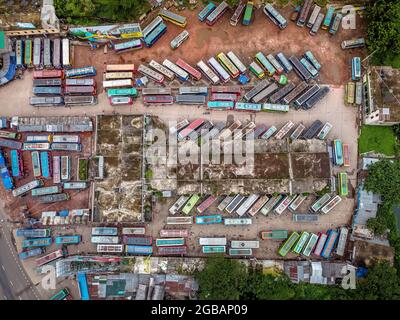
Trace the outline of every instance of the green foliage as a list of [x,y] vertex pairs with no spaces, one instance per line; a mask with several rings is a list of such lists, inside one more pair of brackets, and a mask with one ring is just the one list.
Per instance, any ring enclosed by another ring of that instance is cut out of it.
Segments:
[[367,45],[370,52],[375,52],[374,57],[374,61],[382,62],[389,57],[394,57],[400,54],[400,1],[382,0],[374,0],[369,2],[366,9],[366,13],[368,21],[367,40]]
[[395,153],[396,139],[392,129],[389,127],[376,126],[372,126],[364,125],[361,130],[361,134],[358,141],[359,149],[359,153],[361,154],[374,151],[374,152],[384,154],[388,156],[392,156],[396,154]]
[[153,173],[151,169],[147,169],[145,172],[145,177],[147,180],[152,179],[153,175]]

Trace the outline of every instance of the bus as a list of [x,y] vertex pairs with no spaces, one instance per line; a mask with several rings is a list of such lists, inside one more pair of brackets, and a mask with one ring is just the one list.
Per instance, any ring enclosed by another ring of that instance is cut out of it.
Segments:
[[203,246],[206,245],[221,245],[226,246],[227,244],[227,240],[224,236],[223,238],[213,237],[209,238],[201,237],[199,239],[199,245]]
[[160,16],[157,16],[154,20],[145,27],[142,31],[142,35],[144,39],[149,36],[152,31],[160,24],[164,21],[163,20]]
[[307,257],[309,257],[311,254],[314,248],[317,243],[318,239],[319,238],[317,234],[311,233],[311,235],[308,241],[303,250],[302,254]]
[[59,79],[62,78],[63,78],[63,71],[61,70],[41,70],[39,71],[34,71],[33,74],[33,78],[36,79],[57,78]]
[[278,74],[284,73],[283,72],[284,70],[282,66],[281,65],[272,54],[268,54],[267,57],[267,58],[269,61],[273,66]]
[[246,6],[242,22],[243,25],[249,25],[252,19],[253,13],[253,9],[254,5],[252,1],[248,1]]
[[33,173],[34,177],[40,177],[41,175],[41,165],[40,161],[39,152],[38,151],[34,151],[32,152],[31,153],[31,157]]
[[288,209],[293,212],[297,210],[307,197],[307,195],[303,194],[299,194],[293,201],[289,206]]
[[[61,78],[50,78],[48,79],[34,79],[33,81],[33,85],[34,87],[39,86],[49,87],[52,86],[62,86],[62,82]],[[71,78],[70,80],[72,80]]]
[[134,84],[132,79],[121,79],[119,80],[107,80],[103,81],[103,88],[107,89],[110,88],[119,88],[128,87],[132,87]]
[[107,64],[106,67],[106,72],[135,72],[135,65],[133,64]]
[[18,237],[33,238],[37,238],[50,237],[51,233],[51,229],[17,229],[16,232],[16,236]]
[[277,130],[278,129],[274,126],[272,126],[262,134],[261,139],[265,139],[266,140],[270,138]]
[[204,120],[202,119],[197,119],[192,122],[185,128],[178,133],[178,140],[181,141],[187,138],[191,132],[197,129],[203,125],[204,124]]
[[347,196],[348,194],[348,180],[347,173],[343,172],[341,172],[337,175],[339,175],[339,195],[342,196]]
[[298,20],[296,21],[297,26],[302,27],[305,25],[306,21],[307,18],[311,9],[312,3],[313,5],[313,0],[305,0],[303,5],[300,11]]
[[11,163],[11,172],[13,177],[22,177],[24,173],[24,170],[22,158],[22,151],[20,150],[12,150],[10,151]]
[[319,132],[323,126],[322,122],[319,120],[315,120],[310,127],[303,136],[303,138],[307,140],[310,139],[314,138],[318,131]]
[[242,95],[241,94],[241,87],[239,86],[212,86],[211,89],[211,93],[227,93],[234,94],[238,96]]
[[289,121],[275,134],[274,138],[277,139],[283,139],[289,132],[294,126],[294,123],[290,121]]
[[79,190],[86,189],[88,187],[88,183],[84,181],[77,181],[75,182],[64,182],[63,185],[64,190]]
[[60,156],[53,156],[53,161],[52,165],[53,171],[53,183],[59,183],[61,182],[60,167]]
[[209,14],[216,8],[216,5],[214,3],[210,2],[209,2],[206,7],[203,8],[198,15],[198,19],[202,22],[206,19]]
[[164,81],[164,76],[161,74],[143,65],[140,65],[138,69],[139,72],[157,82],[162,84]]
[[[252,100],[254,103],[258,103],[267,98],[279,88],[277,84],[275,83],[273,83],[271,84],[256,95],[252,98]],[[261,109],[260,110],[261,112]]]
[[319,238],[314,249],[313,254],[317,256],[320,256],[325,244],[327,238],[327,234],[325,233],[319,233]]
[[95,105],[97,102],[97,98],[94,96],[66,96],[65,95],[64,100],[65,105],[70,106],[78,106]]
[[336,249],[336,254],[340,256],[343,256],[345,251],[346,243],[348,235],[348,229],[345,227],[341,227],[340,230],[338,241]]
[[341,46],[342,49],[347,49],[360,48],[365,46],[365,39],[363,38],[358,38],[354,39],[342,41]]
[[72,64],[70,56],[70,42],[68,38],[63,38],[62,41],[62,64],[63,68],[70,68]]
[[38,199],[40,204],[46,204],[58,202],[66,201],[70,199],[70,196],[66,193],[61,193],[57,194],[53,194],[47,195],[42,196]]
[[316,84],[310,87],[302,94],[295,100],[295,105],[297,105],[299,107],[305,104],[311,97],[317,93],[320,89],[319,85]]
[[78,143],[80,142],[80,138],[79,135],[53,135],[52,140],[53,143]]
[[256,60],[260,65],[262,67],[266,70],[269,76],[270,76],[274,75],[276,71],[272,64],[268,61],[262,52],[258,52],[255,56]]
[[202,247],[202,253],[206,254],[213,253],[225,253],[226,251],[226,246],[222,245],[218,246],[218,245],[207,245]]
[[75,151],[80,152],[82,149],[82,145],[78,143],[52,143],[51,146],[51,150],[66,151]]
[[176,246],[174,247],[161,247],[158,249],[158,253],[161,255],[168,255],[166,256],[173,255],[186,255],[187,253],[187,246]]
[[231,101],[235,102],[238,100],[238,96],[236,94],[226,93],[212,93],[210,99],[212,101]]
[[118,54],[126,52],[133,50],[136,50],[142,48],[142,43],[140,39],[133,39],[135,40],[126,41],[121,43],[115,44],[114,45],[114,51]]
[[210,207],[217,199],[218,198],[212,195],[208,197],[207,197],[196,209],[199,214],[204,213],[204,211]]
[[193,223],[193,219],[190,215],[189,217],[167,217],[167,225],[184,225],[191,224]]
[[295,253],[300,254],[307,241],[307,240],[309,237],[309,233],[305,231],[303,231],[300,236],[299,239],[296,244],[292,250]]
[[350,165],[350,156],[349,145],[347,144],[343,144],[343,164],[345,167],[349,167]]
[[315,213],[319,211],[331,198],[331,196],[330,195],[326,193],[315,202],[312,205],[310,209],[311,209],[311,211]]
[[149,64],[150,66],[158,72],[162,74],[162,75],[166,77],[170,80],[172,80],[175,78],[175,74],[171,71],[165,67],[154,60],[151,60]]
[[330,258],[332,252],[337,240],[338,236],[338,232],[335,230],[329,230],[327,233],[327,239],[325,243],[324,247],[321,253],[321,257],[326,258],[326,259]]
[[335,11],[335,8],[333,6],[329,6],[329,7],[326,14],[324,21],[322,25],[322,29],[325,30],[326,30],[330,27],[332,18]]
[[261,234],[261,239],[264,240],[284,240],[288,238],[288,231],[286,230],[268,230],[266,231],[262,231]]
[[259,247],[259,241],[257,240],[232,240],[231,243],[231,248],[236,249],[246,248],[247,249],[258,249]]
[[213,57],[211,57],[208,61],[208,63],[211,67],[221,79],[223,82],[227,82],[230,80],[230,76],[227,71],[225,71],[224,67]]
[[245,9],[246,5],[241,1],[240,1],[237,7],[234,12],[234,13],[230,19],[230,23],[232,26],[236,26],[240,19]]
[[125,227],[123,228],[122,229],[122,234],[125,235],[144,235],[145,233],[145,227]]
[[283,29],[287,27],[287,20],[269,3],[264,6],[263,11],[266,16],[271,19],[273,23],[277,25],[280,29]]
[[67,70],[65,72],[65,77],[68,78],[76,78],[87,77],[96,76],[96,71],[95,67],[91,66],[85,66],[87,67],[78,68]]
[[70,157],[68,156],[61,156],[60,162],[60,166],[61,170],[60,169],[61,177],[61,181],[66,181],[70,180]]
[[353,57],[352,60],[351,65],[352,79],[353,81],[357,81],[360,80],[361,76],[361,61],[360,57]]
[[198,95],[207,96],[208,94],[208,88],[206,87],[198,87],[192,86],[194,87],[179,87],[179,94],[182,95]]
[[310,31],[310,35],[315,36],[318,31],[319,30],[324,19],[324,15],[323,13],[319,13],[315,22]]
[[183,60],[184,59],[179,58],[176,62],[176,65],[191,75],[194,79],[198,81],[201,80],[201,72],[200,72],[190,65]]
[[296,56],[292,55],[289,59],[293,66],[295,71],[299,77],[303,80],[307,81],[312,77],[308,70],[306,69]]
[[219,77],[218,77],[202,60],[197,63],[197,66],[203,73],[214,85],[219,83],[220,81]]
[[244,196],[237,194],[226,207],[225,209],[228,213],[232,213],[239,205],[245,198]]
[[326,122],[320,131],[317,135],[317,138],[321,140],[324,140],[327,136],[331,129],[332,129],[333,125],[328,122]]
[[59,38],[57,38],[52,40],[53,43],[52,58],[53,67],[57,69],[61,69],[62,65],[61,58],[61,39]]
[[182,210],[182,214],[183,213],[187,215],[188,215],[193,208],[199,200],[200,198],[200,196],[196,194],[193,194],[185,205]]
[[264,78],[265,74],[263,69],[255,62],[254,61],[249,65],[249,69],[257,78],[261,79]]
[[36,188],[32,190],[31,189],[31,194],[33,197],[47,195],[60,193],[62,190],[60,186],[50,186],[46,187]]
[[153,249],[152,246],[141,246],[131,245],[127,245],[126,244],[125,249],[126,254],[141,255],[150,255],[153,253]]
[[274,210],[275,213],[280,215],[284,212],[295,197],[295,195],[287,195],[281,200],[279,204]]
[[307,22],[307,25],[305,25],[309,28],[313,28],[312,27],[315,23],[318,16],[321,10],[321,7],[315,4],[313,7],[313,10]]
[[233,101],[207,101],[207,109],[212,110],[233,110],[235,105]]
[[321,68],[321,66],[317,59],[316,59],[311,51],[306,51],[304,55],[304,56],[312,65],[316,70],[320,70]]
[[60,249],[43,256],[35,260],[37,267],[40,267],[46,264],[62,257],[63,257],[63,251]]
[[65,86],[64,90],[64,94],[67,95],[92,95],[90,96],[96,95],[97,92],[95,87],[91,86]]
[[160,237],[175,238],[184,238],[189,236],[189,230],[187,229],[161,229],[160,232]]
[[165,34],[167,30],[167,27],[162,21],[149,35],[144,38],[145,45],[148,47],[152,47],[157,40],[164,34]]
[[293,141],[299,138],[302,133],[304,132],[305,128],[305,127],[301,122],[297,127],[292,133],[290,136],[291,141]]
[[255,96],[269,86],[270,82],[266,79],[261,81],[243,96],[246,101],[248,101],[252,100]]
[[276,56],[276,58],[280,63],[283,68],[284,68],[285,72],[289,73],[293,68],[291,64],[289,62],[285,55],[281,52],[279,52]]
[[45,238],[41,238],[29,239],[23,240],[22,244],[22,248],[28,248],[37,247],[50,246],[52,242],[52,238],[51,237],[47,237]]
[[47,68],[51,68],[52,67],[51,58],[51,41],[49,38],[45,38],[43,41],[43,66]]
[[335,161],[334,161],[337,166],[341,166],[344,164],[343,155],[343,148],[341,140],[336,139],[336,140],[333,141],[334,153],[334,157]]
[[123,105],[131,105],[133,104],[133,100],[132,97],[112,97],[110,98],[109,99],[110,103],[112,106]]
[[136,88],[122,88],[120,89],[108,89],[107,92],[107,97],[109,98],[117,96],[117,97],[124,96],[137,97],[138,93]]
[[222,16],[229,7],[227,3],[224,1],[222,1],[217,7],[217,8],[210,13],[207,17],[206,20],[206,24],[210,26],[216,23]]
[[59,87],[33,87],[32,92],[36,95],[58,95],[62,95],[63,91],[62,92],[62,87],[58,86]]
[[152,245],[153,240],[151,236],[141,236],[133,235],[127,236],[129,235],[124,235],[122,238],[122,242],[123,244],[136,245]]
[[240,216],[242,216],[247,213],[249,209],[253,206],[258,199],[259,197],[259,195],[252,194],[254,195],[250,195],[236,210],[236,213]]
[[187,23],[186,19],[187,18],[182,16],[165,9],[160,9],[159,14],[162,18],[170,22],[183,28],[185,27]]
[[97,247],[97,252],[100,253],[111,253],[109,254],[116,253],[122,253],[124,248],[124,245],[120,244],[98,244]]
[[219,204],[217,208],[218,210],[223,211],[229,203],[233,200],[233,196],[226,196]]
[[279,250],[278,252],[280,256],[285,257],[289,252],[298,240],[299,240],[300,236],[297,232],[292,232],[292,233],[289,237],[283,244]]
[[120,241],[118,236],[91,236],[91,243],[100,244],[119,244]]
[[183,81],[187,81],[189,78],[189,74],[181,68],[167,59],[165,59],[162,64],[170,70],[176,75],[179,80]]
[[93,235],[104,235],[117,236],[118,234],[118,228],[114,227],[93,227],[91,233]]
[[361,81],[357,81],[356,83],[355,94],[355,102],[357,105],[361,105],[362,104],[363,96],[363,86]]
[[170,45],[172,49],[177,49],[189,36],[189,32],[186,30],[184,30],[176,37],[170,42]]
[[229,72],[233,79],[238,77],[240,73],[238,69],[236,67],[223,52],[222,52],[218,54],[217,57],[219,61],[225,69],[226,70]]
[[55,243],[59,245],[77,244],[79,244],[81,241],[81,236],[79,235],[68,235],[64,236],[57,236],[55,239]]
[[22,40],[16,40],[15,48],[16,56],[16,64],[17,68],[19,68],[23,67],[24,63],[23,47],[23,43]]
[[0,138],[3,138],[15,140],[19,140],[21,137],[22,136],[18,133],[11,132],[3,130],[0,130]]
[[238,249],[230,248],[229,251],[229,255],[232,256],[251,256],[252,254],[252,249]]
[[328,86],[326,86],[321,89],[314,95],[308,100],[305,103],[303,107],[306,111],[307,110],[313,107],[318,102],[328,94],[330,90]]
[[249,103],[241,102],[237,102],[235,108],[235,110],[242,111],[257,112],[261,111],[261,104],[255,103]]
[[258,199],[250,209],[247,213],[251,216],[255,216],[268,201],[269,199],[267,195],[262,195],[264,196],[260,196]]
[[156,241],[156,245],[157,247],[174,246],[181,246],[185,245],[185,238],[157,238]]
[[68,289],[66,288],[65,288],[61,290],[51,297],[50,298],[49,300],[66,300],[69,295],[70,297],[70,293]]
[[169,210],[169,213],[173,215],[179,212],[186,202],[188,201],[189,197],[183,195],[178,198],[178,199],[174,204]]
[[301,58],[300,61],[310,74],[311,74],[312,78],[314,78],[318,76],[319,75],[318,70],[316,70],[312,64],[306,59],[305,58]]
[[224,225],[229,226],[246,225],[251,225],[252,223],[252,219],[250,218],[224,218]]
[[37,69],[42,69],[43,67],[42,47],[42,39],[40,38],[34,38],[33,43],[33,66]]
[[105,79],[108,80],[126,79],[132,79],[133,77],[133,72],[106,72],[105,75]]
[[322,207],[321,211],[323,214],[327,214],[328,213],[338,204],[342,201],[342,198],[338,195],[337,195],[329,201],[324,207]]
[[26,39],[24,42],[24,64],[29,68],[33,66],[32,63],[33,63],[32,58],[33,48],[31,39]]
[[242,63],[238,57],[231,51],[230,50],[227,54],[227,56],[234,66],[238,69],[240,73],[245,73],[247,70],[246,66]]
[[211,215],[209,216],[196,216],[195,219],[195,223],[198,224],[215,224],[222,223],[222,216],[220,215]]
[[143,96],[150,95],[171,95],[172,91],[171,88],[167,88],[163,87],[164,88],[158,88],[154,87],[152,88],[143,88],[142,90],[142,94]]
[[337,13],[333,21],[329,30],[329,33],[332,35],[336,34],[336,33],[338,30],[343,17],[341,13]]

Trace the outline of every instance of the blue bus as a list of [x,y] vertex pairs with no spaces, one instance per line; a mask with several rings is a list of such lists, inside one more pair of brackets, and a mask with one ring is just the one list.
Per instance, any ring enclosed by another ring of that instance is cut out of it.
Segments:
[[65,77],[68,78],[74,78],[85,77],[96,76],[96,71],[95,67],[91,66],[85,66],[87,67],[78,68],[67,70],[65,70]]
[[210,2],[209,2],[207,6],[202,9],[198,15],[198,19],[202,22],[206,19],[209,14],[216,8],[216,5],[214,3]]
[[10,190],[14,189],[14,184],[9,172],[8,168],[7,168],[5,159],[0,149],[0,170],[2,182],[6,190]]
[[144,38],[144,41],[147,47],[151,47],[167,30],[167,27],[162,21],[148,36]]
[[23,169],[22,154],[21,150],[12,150],[10,151],[11,161],[11,166],[12,176],[15,177],[19,177],[23,176]]
[[81,240],[81,236],[79,235],[72,235],[68,236],[57,236],[55,239],[55,243],[59,245],[66,244],[79,244]]
[[353,57],[352,60],[351,68],[352,72],[352,80],[355,81],[360,80],[361,76],[361,61],[360,57]]
[[335,8],[332,6],[330,6],[325,17],[322,27],[323,30],[327,30],[330,26],[333,15],[335,11]]
[[328,237],[326,241],[323,249],[321,253],[321,256],[327,259],[330,258],[332,251],[336,243],[338,236],[338,232],[335,230],[328,230],[327,235],[328,233]]
[[19,254],[19,258],[22,260],[24,260],[30,257],[37,256],[43,253],[43,248],[34,248],[36,249],[32,249],[24,251],[20,253]]
[[126,245],[125,247],[125,251],[127,254],[142,255],[150,255],[153,253],[153,249],[152,246],[144,246],[130,245]]
[[49,153],[45,151],[44,151],[40,153],[40,158],[42,174],[42,177],[47,179],[51,177],[50,167],[49,160]]

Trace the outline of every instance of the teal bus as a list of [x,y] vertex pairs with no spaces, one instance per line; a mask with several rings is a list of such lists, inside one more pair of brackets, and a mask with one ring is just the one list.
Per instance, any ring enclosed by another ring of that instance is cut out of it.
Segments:
[[252,249],[236,249],[230,248],[229,251],[229,255],[232,256],[248,256],[252,255]]
[[246,6],[242,22],[243,25],[249,25],[251,21],[253,13],[253,8],[254,6],[252,1],[248,1]]
[[211,253],[225,253],[226,251],[226,246],[203,246],[202,248],[202,252],[206,254]]
[[24,240],[22,244],[22,248],[43,247],[41,246],[50,246],[52,242],[52,240],[49,236],[48,238],[40,238],[30,239]]
[[209,216],[196,216],[195,219],[195,223],[198,224],[213,224],[222,223],[222,216],[220,215],[211,215]]
[[302,250],[306,243],[308,238],[309,238],[309,233],[305,231],[303,231],[300,236],[299,239],[294,247],[292,251],[295,253],[299,254],[303,251]]
[[271,76],[275,74],[276,70],[273,66],[267,59],[262,52],[258,52],[255,56],[256,60],[267,72],[269,76]]
[[185,243],[185,239],[183,238],[165,238],[159,239],[161,238],[157,239],[156,240],[156,245],[157,247],[174,246],[183,246]]
[[79,244],[81,240],[81,236],[79,235],[69,235],[65,236],[57,236],[55,239],[55,243],[59,245],[68,244]]
[[327,30],[330,26],[333,15],[335,11],[335,8],[332,6],[330,6],[325,17],[322,27],[322,29]]
[[202,9],[198,15],[198,19],[202,22],[206,19],[209,14],[216,8],[216,5],[214,3],[210,2],[209,2],[207,6]]
[[182,210],[182,214],[183,213],[187,215],[188,215],[193,208],[199,200],[200,198],[200,196],[196,194],[195,194],[191,196],[191,197],[185,205]]
[[69,290],[66,288],[65,288],[61,290],[51,297],[50,298],[49,300],[65,300],[70,294]]
[[119,89],[108,89],[107,94],[108,98],[110,98],[116,96],[128,96],[137,97],[137,89],[135,88],[123,88]]
[[293,232],[289,237],[284,243],[281,247],[278,252],[282,257],[285,257],[297,241],[300,237],[300,236],[297,232]]
[[207,109],[214,110],[233,110],[235,105],[233,101],[207,101]]

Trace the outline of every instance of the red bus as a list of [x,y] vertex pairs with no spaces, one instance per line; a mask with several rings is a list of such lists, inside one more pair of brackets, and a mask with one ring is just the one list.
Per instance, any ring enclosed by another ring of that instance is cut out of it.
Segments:
[[343,152],[344,164],[342,164],[346,167],[349,167],[350,165],[350,153],[349,146],[350,145],[346,144],[341,145],[343,146]]
[[201,72],[191,66],[182,59],[178,59],[175,64],[190,74],[195,80],[200,80],[201,78]]
[[214,203],[217,199],[218,198],[212,195],[205,200],[197,207],[197,211],[198,213],[202,213]]
[[34,71],[33,74],[33,78],[36,79],[55,78],[63,78],[63,71],[61,70],[41,70],[39,71]]
[[143,102],[146,104],[172,104],[173,102],[173,96],[167,95],[146,95],[148,96],[143,96]]
[[241,95],[241,88],[238,86],[212,86],[211,89],[211,93],[230,93],[238,95],[238,96]]

